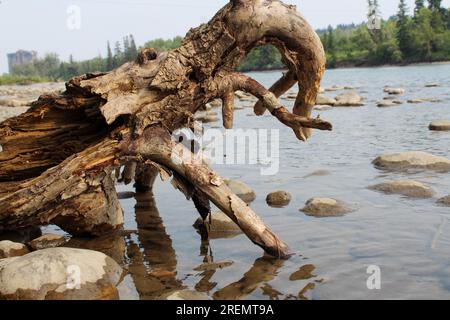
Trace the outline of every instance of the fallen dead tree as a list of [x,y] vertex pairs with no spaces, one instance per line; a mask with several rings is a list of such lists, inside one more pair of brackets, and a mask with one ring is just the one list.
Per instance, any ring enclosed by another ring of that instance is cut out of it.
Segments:
[[[21,228],[33,225],[55,224],[74,235],[98,235],[120,228],[124,219],[114,186],[113,172],[125,164],[124,179],[136,178],[138,188],[150,187],[155,169],[165,177],[173,175],[174,185],[194,201],[203,217],[209,210],[209,200],[234,220],[250,239],[271,255],[285,258],[289,253],[288,248],[243,201],[233,194],[220,177],[205,164],[191,159],[196,157],[186,150],[180,154],[173,154],[176,142],[171,139],[171,133],[180,128],[193,127],[193,115],[207,103],[217,98],[223,101],[223,123],[226,129],[233,126],[234,91],[241,90],[253,95],[260,101],[255,105],[255,113],[261,115],[267,110],[279,121],[291,128],[300,140],[305,140],[311,135],[311,129],[332,130],[331,123],[309,117],[317,96],[325,66],[324,52],[320,40],[314,31],[294,7],[272,0],[232,0],[207,23],[189,31],[181,47],[169,52],[158,53],[151,49],[142,49],[136,61],[128,63],[109,73],[88,74],[69,80],[64,93],[41,96],[27,113],[5,121],[0,126],[0,144],[4,150],[0,154],[0,230]],[[233,71],[254,47],[270,43],[278,48],[289,71],[268,90],[251,78]],[[299,91],[292,114],[282,106],[277,98],[298,83]]]

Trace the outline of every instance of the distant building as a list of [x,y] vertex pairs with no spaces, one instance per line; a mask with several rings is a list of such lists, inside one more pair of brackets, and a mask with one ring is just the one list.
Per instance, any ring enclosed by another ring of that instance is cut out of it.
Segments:
[[35,59],[37,58],[37,52],[35,51],[18,50],[17,52],[7,54],[8,60],[9,72],[11,73],[12,69],[15,65],[19,65],[26,64],[31,62]]

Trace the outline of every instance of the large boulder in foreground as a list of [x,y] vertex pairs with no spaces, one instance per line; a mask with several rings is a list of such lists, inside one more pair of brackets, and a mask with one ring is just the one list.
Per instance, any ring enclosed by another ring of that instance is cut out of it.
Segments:
[[389,170],[402,170],[415,169],[428,170],[443,171],[445,172],[450,171],[450,160],[444,157],[436,156],[428,153],[422,152],[405,152],[403,153],[398,153],[382,155],[377,158],[372,162],[374,166],[380,169]]
[[398,194],[413,198],[430,198],[434,196],[434,191],[429,187],[419,182],[412,180],[399,180],[397,181],[392,181],[379,184],[369,187],[369,189],[385,193],[386,194]]
[[347,204],[341,201],[335,199],[327,198],[312,198],[306,202],[305,208],[299,209],[304,213],[309,216],[318,217],[337,217],[342,216],[353,211]]
[[0,299],[13,300],[88,300],[118,299],[117,285],[122,277],[123,270],[115,261],[102,253],[94,251],[68,248],[51,248],[33,252],[24,256],[4,259],[0,260]]

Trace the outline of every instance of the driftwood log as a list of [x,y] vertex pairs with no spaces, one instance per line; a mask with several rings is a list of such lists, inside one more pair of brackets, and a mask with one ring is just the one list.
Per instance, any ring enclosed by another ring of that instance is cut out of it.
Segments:
[[[275,0],[232,0],[207,23],[189,31],[181,47],[172,51],[159,53],[152,49],[143,49],[136,60],[108,73],[88,74],[68,80],[65,92],[41,96],[26,113],[0,123],[0,209],[0,230],[16,229],[33,225],[55,224],[73,235],[98,235],[121,228],[123,221],[123,214],[114,186],[114,174],[120,166],[125,166],[122,178],[126,183],[135,178],[137,189],[150,189],[155,170],[164,177],[173,176],[173,184],[193,199],[201,214],[209,211],[209,200],[229,216],[253,242],[273,256],[284,257],[289,255],[288,248],[243,201],[233,194],[220,177],[205,164],[191,159],[197,157],[188,150],[175,154],[177,143],[170,136],[178,128],[192,128],[194,114],[215,98],[223,100],[223,120],[225,128],[232,128],[234,91],[241,90],[253,95],[260,101],[255,105],[255,113],[261,115],[267,110],[277,119],[292,129],[299,140],[306,140],[311,134],[311,129],[332,130],[331,123],[310,118],[325,67],[324,51],[318,35],[294,7]],[[288,72],[268,90],[246,75],[233,71],[253,48],[265,44],[272,44],[280,51]],[[292,114],[280,104],[278,98],[298,82],[299,91]]]

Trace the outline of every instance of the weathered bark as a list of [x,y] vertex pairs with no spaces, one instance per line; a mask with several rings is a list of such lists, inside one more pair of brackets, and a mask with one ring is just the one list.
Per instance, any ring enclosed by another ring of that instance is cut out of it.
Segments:
[[[266,109],[282,123],[292,128],[299,139],[306,140],[310,135],[312,129],[331,130],[331,123],[310,118],[312,107],[315,103],[325,65],[324,51],[317,35],[295,8],[274,0],[232,0],[214,16],[210,22],[192,30],[187,34],[181,47],[167,53],[157,53],[152,49],[143,49],[136,61],[128,63],[109,73],[90,74],[74,78],[67,83],[65,92],[40,97],[28,112],[0,124],[0,140],[3,150],[0,154],[0,230],[55,223],[71,233],[96,234],[117,229],[122,224],[120,207],[114,190],[112,172],[125,165],[122,178],[126,184],[135,178],[137,187],[150,188],[156,169],[164,176],[173,173],[184,182],[175,184],[194,200],[199,211],[209,210],[208,200],[212,201],[240,226],[250,239],[269,253],[281,257],[289,254],[287,246],[271,232],[248,206],[237,198],[204,163],[190,163],[187,158],[174,162],[172,149],[175,145],[169,135],[177,129],[193,126],[193,114],[215,98],[223,99],[223,120],[225,128],[231,128],[233,120],[233,94],[237,89],[247,92],[260,99],[254,111],[261,115]],[[235,68],[255,46],[271,43],[278,48],[289,71],[269,90],[247,76],[233,72]],[[299,83],[299,93],[292,113],[282,106],[277,98],[295,84]]]

